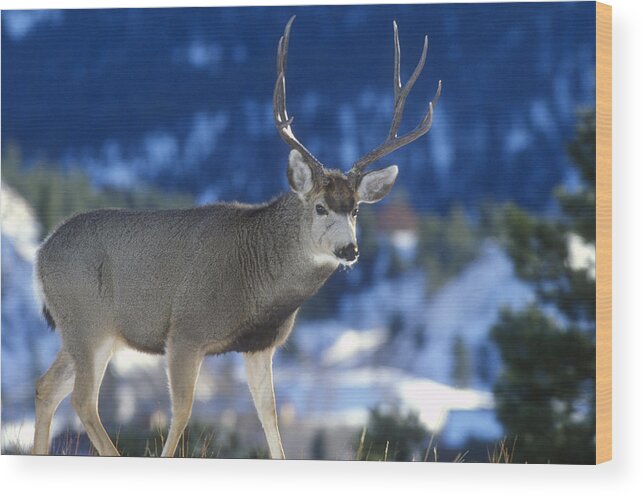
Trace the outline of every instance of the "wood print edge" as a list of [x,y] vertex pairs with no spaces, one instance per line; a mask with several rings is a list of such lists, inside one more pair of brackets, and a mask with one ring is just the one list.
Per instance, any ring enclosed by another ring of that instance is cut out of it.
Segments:
[[612,228],[611,224],[612,208],[612,24],[612,6],[596,2],[596,195],[596,365],[596,464],[612,460],[612,262]]

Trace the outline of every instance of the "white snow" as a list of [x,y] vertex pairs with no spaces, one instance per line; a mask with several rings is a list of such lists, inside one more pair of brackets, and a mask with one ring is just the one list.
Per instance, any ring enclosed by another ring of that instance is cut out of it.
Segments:
[[482,409],[491,410],[494,406],[492,393],[470,389],[459,389],[427,379],[407,379],[399,384],[398,389],[401,399],[410,409],[418,412],[420,421],[432,432],[440,432],[443,428],[450,410],[478,410]]
[[[428,336],[426,346],[414,356],[414,370],[419,374],[446,384],[452,382],[453,360],[453,345],[455,337],[460,337],[467,348],[471,359],[475,358],[480,345],[489,344],[489,330],[496,321],[500,309],[504,307],[518,308],[528,303],[533,297],[533,290],[514,276],[512,263],[502,249],[493,243],[486,243],[482,248],[482,255],[458,276],[448,282],[428,304],[424,316]],[[474,384],[483,385],[477,383],[474,376]]]
[[0,191],[0,221],[2,233],[10,239],[15,249],[19,256],[28,261],[33,261],[38,247],[38,240],[40,229],[35,219],[35,216],[31,207],[26,201],[3,181]]
[[334,365],[351,359],[365,352],[371,352],[377,349],[384,343],[385,337],[385,333],[383,329],[375,329],[368,331],[363,331],[349,330],[340,335],[333,345],[324,352],[322,359],[323,365]]
[[567,234],[568,254],[568,262],[570,267],[574,270],[586,270],[589,277],[595,280],[596,274],[596,248],[594,243],[587,243],[580,235],[573,233]]
[[[7,422],[3,422],[1,432],[3,452],[7,448],[11,448],[12,451],[16,451],[20,453],[28,453],[32,445],[35,428],[35,422],[32,420],[21,420],[23,421]],[[52,425],[52,429],[55,433],[55,430]]]

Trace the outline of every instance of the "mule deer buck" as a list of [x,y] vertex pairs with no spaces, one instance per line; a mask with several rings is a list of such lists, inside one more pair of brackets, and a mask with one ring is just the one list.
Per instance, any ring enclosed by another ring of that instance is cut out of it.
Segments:
[[400,84],[400,51],[397,28],[394,22],[394,112],[387,139],[378,147],[356,162],[348,173],[326,169],[295,136],[286,108],[285,71],[292,17],[278,43],[277,78],[273,95],[274,117],[279,134],[291,148],[287,173],[290,191],[267,203],[256,205],[231,203],[176,210],[140,211],[111,209],[79,214],[64,222],[46,239],[37,253],[36,276],[44,301],[43,312],[51,327],[59,329],[64,345],[50,368],[38,381],[36,391],[36,421],[33,454],[47,454],[52,417],[61,401],[72,392],[72,404],[99,455],[119,455],[100,420],[98,412],[99,387],[111,355],[123,345],[143,352],[166,355],[173,416],[161,456],[172,456],[191,415],[196,381],[204,356],[234,351],[243,353],[249,388],[273,458],[285,458],[277,423],[272,371],[272,355],[291,333],[299,307],[316,292],[340,265],[349,266],[357,261],[356,220],[359,204],[378,202],[391,190],[399,170],[395,165],[367,173],[365,169],[373,162],[428,133],[432,123],[433,109],[441,90],[441,85],[418,126],[406,135],[397,136],[407,96],[424,67],[428,44],[426,36],[421,57],[407,84]]

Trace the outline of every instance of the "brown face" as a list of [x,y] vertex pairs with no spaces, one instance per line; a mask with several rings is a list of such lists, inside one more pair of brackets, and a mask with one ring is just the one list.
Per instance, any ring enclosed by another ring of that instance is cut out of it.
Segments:
[[324,177],[322,181],[322,195],[325,202],[329,209],[340,214],[345,214],[353,212],[357,206],[358,202],[357,192],[351,186],[347,178],[342,173],[335,171],[324,171]]
[[384,197],[390,190],[397,175],[397,167],[393,166],[361,176],[358,181],[352,182],[340,171],[328,170],[320,166],[312,167],[304,161],[300,153],[294,149],[290,155],[288,174],[289,185],[302,201],[306,209],[310,209],[311,217],[310,233],[312,243],[311,256],[317,263],[351,265],[356,262],[359,254],[356,237],[356,221],[359,203],[363,202],[372,203]]
[[339,264],[350,265],[356,262],[359,254],[356,237],[356,221],[358,210],[358,199],[357,194],[345,176],[337,171],[331,171],[323,170],[323,176],[316,181],[319,185],[311,191],[309,199],[306,203],[314,206],[314,210],[312,227],[314,234],[313,239],[317,239],[320,248],[327,254],[332,253]]

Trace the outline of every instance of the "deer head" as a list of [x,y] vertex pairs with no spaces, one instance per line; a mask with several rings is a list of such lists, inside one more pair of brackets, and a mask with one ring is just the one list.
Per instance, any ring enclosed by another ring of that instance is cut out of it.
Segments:
[[385,197],[391,190],[398,174],[398,167],[394,165],[370,172],[364,172],[370,164],[417,139],[427,133],[432,125],[433,111],[442,90],[440,81],[434,99],[429,103],[427,112],[414,130],[399,137],[398,133],[407,96],[421,73],[425,63],[428,47],[428,37],[424,37],[424,45],[420,59],[408,82],[402,86],[400,76],[400,49],[397,24],[393,22],[394,34],[394,107],[392,123],[387,137],[383,143],[355,162],[347,173],[327,169],[296,137],[292,128],[293,117],[289,117],[286,108],[286,94],[285,77],[287,53],[291,27],[296,16],[292,16],[286,26],[284,34],[279,40],[277,59],[277,78],[273,95],[273,110],[276,126],[282,138],[291,148],[288,169],[288,183],[303,203],[315,258],[323,262],[347,265],[354,264],[359,255],[356,237],[356,222],[359,203],[374,203]]

